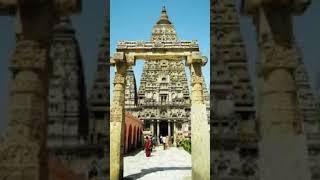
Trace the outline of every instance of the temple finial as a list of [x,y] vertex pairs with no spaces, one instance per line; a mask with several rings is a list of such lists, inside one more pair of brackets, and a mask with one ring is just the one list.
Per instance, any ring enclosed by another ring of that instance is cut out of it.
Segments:
[[168,17],[165,5],[163,5],[161,14],[160,19],[157,24],[171,24],[170,20],[169,22],[169,17]]

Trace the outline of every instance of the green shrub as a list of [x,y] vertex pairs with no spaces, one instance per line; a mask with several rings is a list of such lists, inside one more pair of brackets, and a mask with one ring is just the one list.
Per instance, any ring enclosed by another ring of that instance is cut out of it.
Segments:
[[191,141],[187,139],[185,139],[183,138],[181,142],[181,145],[184,149],[185,150],[191,154]]

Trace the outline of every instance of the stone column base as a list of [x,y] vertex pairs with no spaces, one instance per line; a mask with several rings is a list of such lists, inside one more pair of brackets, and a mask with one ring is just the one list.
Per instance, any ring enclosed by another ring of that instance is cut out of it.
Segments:
[[192,152],[191,150],[192,156],[192,179],[195,180],[209,180],[210,178],[210,130],[209,125],[207,119],[206,109],[206,105],[204,104],[192,104],[191,109],[191,134]]

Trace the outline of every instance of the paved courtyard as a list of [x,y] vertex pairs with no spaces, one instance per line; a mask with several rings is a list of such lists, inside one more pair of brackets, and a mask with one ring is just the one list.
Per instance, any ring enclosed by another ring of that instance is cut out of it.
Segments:
[[187,152],[181,149],[173,147],[163,151],[163,147],[158,147],[152,152],[151,157],[146,158],[144,150],[134,154],[124,157],[124,175],[125,179],[140,180],[183,180],[187,177],[191,177],[191,155]]

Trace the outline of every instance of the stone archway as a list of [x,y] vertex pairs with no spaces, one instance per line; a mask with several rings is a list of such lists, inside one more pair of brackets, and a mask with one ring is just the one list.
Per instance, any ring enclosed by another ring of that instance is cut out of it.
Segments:
[[178,41],[162,42],[160,43],[151,41],[143,42],[130,41],[130,42],[123,41],[118,44],[117,51],[111,59],[111,65],[115,66],[115,74],[113,96],[113,101],[111,105],[110,136],[112,140],[110,146],[110,176],[111,180],[117,180],[122,178],[123,174],[123,155],[121,154],[123,146],[123,142],[121,141],[123,134],[124,115],[125,111],[124,107],[126,76],[126,70],[131,66],[135,64],[136,59],[143,59],[149,61],[164,59],[168,59],[174,61],[178,61],[185,60],[187,66],[189,66],[191,74],[191,110],[192,154],[192,179],[210,179],[210,138],[209,128],[203,94],[203,81],[201,67],[206,64],[207,60],[199,51],[199,45],[194,41]]

